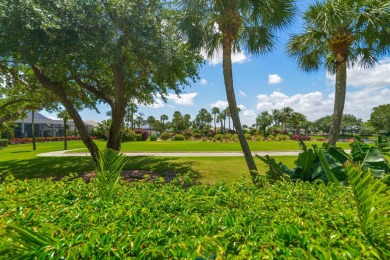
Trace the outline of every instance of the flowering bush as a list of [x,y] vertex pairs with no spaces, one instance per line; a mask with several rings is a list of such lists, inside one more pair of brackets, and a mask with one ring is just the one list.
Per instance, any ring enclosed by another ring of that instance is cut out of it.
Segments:
[[310,141],[311,139],[311,137],[307,135],[303,135],[295,134],[291,137],[291,140],[297,140]]
[[[147,140],[149,135],[149,131],[148,130],[140,129],[135,129],[135,133],[137,134],[141,134],[142,136],[141,140],[144,141],[146,141]],[[138,138],[137,141],[139,141]]]

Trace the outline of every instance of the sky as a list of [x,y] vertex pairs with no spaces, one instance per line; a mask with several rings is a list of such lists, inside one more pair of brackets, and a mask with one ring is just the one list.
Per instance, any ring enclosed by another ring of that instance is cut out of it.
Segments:
[[[233,72],[234,86],[237,103],[241,110],[240,115],[241,123],[250,126],[255,123],[255,119],[261,112],[290,107],[296,112],[304,114],[309,121],[314,121],[322,117],[333,113],[334,95],[334,77],[328,74],[325,69],[309,73],[304,72],[299,69],[295,60],[287,55],[285,49],[286,43],[291,34],[301,33],[302,23],[298,13],[293,25],[287,30],[278,34],[277,44],[272,52],[259,56],[251,56],[243,52],[234,54],[232,58],[233,62]],[[183,94],[179,97],[174,94],[169,95],[166,104],[158,97],[152,106],[139,106],[138,111],[143,113],[145,120],[149,115],[159,119],[162,114],[166,114],[171,119],[174,112],[179,111],[183,114],[190,114],[193,120],[201,108],[206,108],[209,112],[213,107],[226,108],[227,102],[222,71],[222,60],[221,55],[215,55],[210,58],[205,58],[205,63],[201,69],[199,75],[200,79],[189,87],[185,88]],[[380,57],[378,65],[371,69],[363,69],[358,66],[347,70],[347,90],[344,114],[351,114],[366,121],[369,119],[373,107],[390,103],[390,57]],[[98,122],[109,118],[105,113],[109,110],[108,106],[102,105],[98,107],[100,112],[84,110],[79,113],[84,120],[93,120]],[[311,0],[300,0],[299,5],[300,12],[306,9]],[[41,113],[52,118],[57,117],[44,111]]]

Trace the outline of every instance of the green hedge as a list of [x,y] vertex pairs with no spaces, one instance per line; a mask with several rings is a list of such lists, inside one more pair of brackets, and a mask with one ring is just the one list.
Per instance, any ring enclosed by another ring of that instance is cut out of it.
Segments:
[[104,202],[99,198],[93,183],[87,184],[79,179],[56,182],[40,179],[17,181],[9,179],[0,185],[0,250],[4,259],[14,259],[18,251],[13,249],[8,238],[14,224],[42,237],[38,246],[25,245],[25,249],[38,258],[45,259],[66,257],[68,259],[127,259],[131,258],[148,259],[196,259],[197,257],[207,259],[248,259],[252,258],[289,259],[374,259],[376,251],[364,237],[360,228],[358,214],[351,189],[343,187],[327,186],[320,184],[278,182],[273,185],[265,183],[264,187],[257,188],[245,179],[230,185],[223,183],[212,185],[188,186],[184,189],[182,185],[187,180],[185,176],[170,184],[140,182],[131,184],[121,183],[115,193],[113,202]]
[[157,135],[154,134],[150,135],[150,136],[149,140],[152,141],[157,141]]
[[7,147],[8,145],[8,139],[0,139],[0,147]]
[[177,134],[173,136],[173,141],[184,141],[185,140],[185,136],[181,134]]

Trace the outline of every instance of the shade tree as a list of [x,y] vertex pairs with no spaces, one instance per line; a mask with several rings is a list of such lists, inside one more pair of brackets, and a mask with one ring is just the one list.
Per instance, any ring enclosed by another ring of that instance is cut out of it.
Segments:
[[56,2],[20,1],[4,0],[0,6],[0,25],[2,34],[0,56],[11,64],[23,64],[29,67],[42,86],[56,95],[71,116],[81,137],[95,159],[98,149],[91,139],[75,105],[78,102],[89,108],[97,110],[96,103],[106,103],[111,107],[112,121],[107,143],[107,147],[120,150],[121,127],[125,114],[125,109],[132,99],[140,103],[153,103],[154,97],[158,95],[164,98],[170,92],[178,93],[193,80],[197,79],[197,73],[201,60],[200,55],[188,49],[175,25],[178,9],[170,8],[168,3],[155,0],[110,1],[87,1],[75,0]]

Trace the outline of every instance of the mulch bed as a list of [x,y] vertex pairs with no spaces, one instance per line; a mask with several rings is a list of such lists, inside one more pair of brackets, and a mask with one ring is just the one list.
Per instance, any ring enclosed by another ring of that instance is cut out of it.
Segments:
[[[133,182],[145,179],[148,182],[154,182],[157,178],[162,177],[164,178],[165,182],[169,182],[173,180],[176,176],[176,172],[166,172],[162,174],[151,171],[145,170],[123,170],[121,174],[122,179],[127,182]],[[92,178],[96,177],[96,173],[94,172],[84,172],[86,173],[79,174],[78,178],[82,178],[84,181],[88,183]],[[151,178],[144,179],[146,174],[147,175]]]

